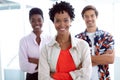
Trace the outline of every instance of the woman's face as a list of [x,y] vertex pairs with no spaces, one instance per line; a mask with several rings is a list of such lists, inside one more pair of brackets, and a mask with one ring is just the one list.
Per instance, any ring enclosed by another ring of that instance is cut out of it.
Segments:
[[60,13],[56,13],[54,17],[54,24],[58,34],[64,34],[69,33],[69,28],[71,24],[71,19],[68,13],[64,11],[63,10],[63,14],[62,12]]
[[38,31],[42,31],[41,30],[43,23],[43,19],[41,15],[39,14],[35,14],[33,15],[32,15],[30,19],[30,23],[32,27],[34,32]]

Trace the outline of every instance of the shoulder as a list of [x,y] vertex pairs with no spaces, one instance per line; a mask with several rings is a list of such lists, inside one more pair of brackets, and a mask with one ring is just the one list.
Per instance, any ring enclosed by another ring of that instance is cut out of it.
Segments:
[[25,35],[27,36],[24,36],[20,39],[22,40],[27,39],[31,36],[29,35]]
[[81,38],[85,33],[86,32],[82,32],[80,33],[75,35],[76,38]]
[[85,46],[89,46],[87,42],[85,40],[74,37],[73,39],[73,43],[76,44],[76,47],[80,46],[81,47]]
[[55,43],[54,38],[51,38],[51,35],[49,38],[45,38],[48,40],[44,40],[45,42],[45,43],[42,47],[41,51],[48,51],[53,48],[53,47]]
[[49,34],[46,34],[44,31],[41,35],[41,38],[46,39],[51,39],[53,37]]
[[30,34],[23,37],[20,39],[20,43],[27,42],[25,41],[30,40],[30,35]]
[[86,41],[82,39],[78,39],[80,44],[86,46],[88,46],[88,43]]
[[97,32],[98,34],[109,35],[113,35],[109,32],[104,30],[98,30]]
[[101,30],[97,30],[96,32],[100,34],[109,33],[107,31]]
[[85,54],[84,51],[90,51],[90,49],[89,45],[85,40],[81,39],[75,38],[73,43],[75,43],[71,46],[73,47],[81,54]]
[[48,34],[42,34],[42,36],[41,37],[44,42],[49,43],[52,39],[54,37]]

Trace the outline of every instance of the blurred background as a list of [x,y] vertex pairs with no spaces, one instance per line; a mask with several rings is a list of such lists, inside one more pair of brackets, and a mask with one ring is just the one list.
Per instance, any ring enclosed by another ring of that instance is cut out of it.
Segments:
[[[47,34],[55,35],[56,32],[52,23],[49,18],[48,12],[50,7],[57,1],[62,1],[60,0],[0,0],[0,80],[25,80],[25,73],[21,72],[19,68],[18,54],[19,40],[24,36],[30,33],[31,31],[31,26],[29,22],[29,10],[33,7],[38,7],[42,9],[44,13],[44,22],[43,31],[44,29]],[[75,9],[75,14],[76,16],[71,28],[71,33],[75,34],[80,33],[80,32],[85,30],[86,27],[83,20],[81,16],[81,12],[83,8],[84,7],[89,4],[93,5],[97,8],[99,13],[98,17],[97,26],[101,29],[105,30],[109,32],[114,36],[115,42],[115,63],[110,65],[110,69],[112,80],[120,80],[120,76],[117,74],[120,74],[120,37],[119,33],[120,33],[118,28],[120,27],[120,0],[63,0],[71,3]]]

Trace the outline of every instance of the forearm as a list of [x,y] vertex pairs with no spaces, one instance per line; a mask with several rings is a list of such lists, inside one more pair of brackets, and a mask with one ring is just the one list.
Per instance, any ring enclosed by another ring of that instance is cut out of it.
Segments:
[[39,59],[33,58],[28,58],[29,63],[30,62],[38,65],[38,63]]
[[20,69],[25,72],[32,73],[34,73],[35,72],[36,64],[34,64],[28,61],[28,57],[24,55],[22,55],[24,54],[20,52],[19,55],[19,61]]
[[91,75],[92,71],[92,66],[87,65],[89,66],[87,67],[82,66],[84,67],[79,70],[75,70],[70,72],[70,74],[73,80],[90,80]]
[[[90,80],[91,73],[92,71],[91,58],[90,58],[86,60],[85,60],[81,63],[79,64],[76,70],[70,72],[71,77],[72,75],[73,80]],[[89,57],[90,57],[90,56],[89,55]]]
[[32,73],[34,73],[35,72],[36,64],[31,63],[27,61],[21,60],[20,63],[20,69],[25,72]]
[[99,64],[92,62],[92,66],[97,66]]
[[29,62],[33,63],[37,65],[35,69],[36,71],[38,68],[38,63],[39,59],[33,58],[28,58]]
[[101,65],[108,64],[112,64],[114,61],[114,50],[110,51],[106,51],[104,54],[95,56],[91,56],[92,62],[93,67],[94,65],[98,65],[103,64]]

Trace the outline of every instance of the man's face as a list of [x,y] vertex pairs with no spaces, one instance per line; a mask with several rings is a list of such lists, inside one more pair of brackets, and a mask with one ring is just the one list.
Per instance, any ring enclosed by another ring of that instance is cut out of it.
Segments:
[[97,17],[94,10],[88,10],[84,13],[83,18],[84,20],[87,27],[87,28],[96,27],[96,21]]

